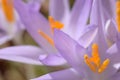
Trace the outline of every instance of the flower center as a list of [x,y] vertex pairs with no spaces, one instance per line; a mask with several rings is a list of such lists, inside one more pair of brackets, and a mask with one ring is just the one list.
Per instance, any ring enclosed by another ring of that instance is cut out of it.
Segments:
[[118,32],[120,32],[120,1],[118,0],[117,0],[116,5],[116,20],[118,28]]
[[13,0],[1,0],[2,6],[2,8],[7,20],[10,22],[13,22],[14,20],[14,13]]
[[101,64],[101,60],[99,55],[98,46],[97,44],[93,44],[92,47],[92,57],[88,57],[88,56],[86,53],[84,56],[84,60],[85,62],[92,71],[95,72],[102,73],[107,67],[110,62],[110,60],[108,59],[104,60]]
[[[51,32],[54,33],[54,29],[62,29],[64,25],[58,21],[55,21],[54,18],[53,19],[50,15],[49,17],[49,21],[51,29]],[[54,42],[52,38],[47,35],[47,34],[40,30],[38,31],[41,36],[45,39],[53,46],[54,46]]]

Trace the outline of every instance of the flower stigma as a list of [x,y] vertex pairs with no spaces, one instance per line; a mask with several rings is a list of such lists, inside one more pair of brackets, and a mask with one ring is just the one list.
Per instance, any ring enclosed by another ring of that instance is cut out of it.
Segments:
[[14,22],[14,11],[13,0],[1,0],[2,8],[6,18],[9,22]]
[[[59,30],[63,28],[64,25],[58,21],[55,21],[53,17],[49,16],[49,21],[51,29],[52,34],[54,34],[54,29],[59,29]],[[45,39],[53,46],[54,46],[54,42],[52,38],[47,35],[47,34],[40,30],[38,31],[41,36]]]
[[101,61],[101,59],[100,58],[98,49],[98,45],[94,43],[92,46],[92,57],[88,57],[88,56],[86,53],[84,56],[84,60],[85,62],[92,71],[95,72],[102,73],[104,70],[105,72],[105,70],[108,66],[110,62],[110,60],[108,59],[104,60],[102,64]]
[[120,1],[118,0],[117,0],[116,5],[116,21],[118,28],[118,32],[120,32]]

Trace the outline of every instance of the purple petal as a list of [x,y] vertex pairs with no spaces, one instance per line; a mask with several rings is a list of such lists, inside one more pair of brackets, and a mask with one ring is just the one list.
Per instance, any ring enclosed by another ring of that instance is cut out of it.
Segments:
[[113,43],[117,41],[118,41],[119,36],[118,35],[118,30],[117,32],[116,26],[117,26],[113,20],[108,20],[105,27],[106,28],[105,32],[106,30],[106,35],[108,39],[109,40]]
[[93,41],[94,40],[97,33],[98,29],[95,25],[89,25],[84,31],[83,35],[79,38],[79,41],[78,41],[80,45],[81,45],[85,48],[87,48]]
[[41,7],[41,0],[31,0],[33,1],[29,1],[29,3],[28,3],[30,8],[34,10],[35,11],[39,11],[39,10]]
[[120,41],[118,42],[117,42],[110,47],[107,51],[107,55],[110,59],[113,64],[120,63],[120,52],[119,54],[120,50]]
[[66,17],[69,12],[69,0],[50,0],[50,4],[49,8],[50,16],[53,16],[55,19],[61,21],[64,17],[65,19],[65,15]]
[[49,55],[45,54],[44,55],[40,55],[39,58],[42,63],[48,66],[58,66],[65,65],[66,64],[66,60],[64,59],[63,58],[63,57],[57,54],[47,54]]
[[[34,9],[28,8],[30,7],[21,1],[23,0],[17,0],[13,1],[15,2],[15,7],[19,14],[21,19],[23,22],[25,26],[25,27],[27,30],[39,45],[44,49],[49,52],[50,52],[54,51],[50,48],[52,48],[50,44],[49,46],[49,44],[38,32],[38,30],[41,30],[42,31],[51,37],[50,28],[48,23],[46,19],[38,12],[33,10]],[[22,9],[21,7],[22,5]]]
[[103,21],[102,18],[103,17],[101,13],[101,6],[100,5],[101,1],[99,0],[95,0],[93,3],[93,5],[90,18],[90,23],[92,24],[96,24],[98,27],[98,32],[94,42],[95,44],[96,42],[99,46],[99,52],[101,55],[101,57],[105,54],[107,49],[108,49],[108,47],[105,36],[104,33],[105,35],[104,29],[104,25],[102,21]]
[[76,71],[73,70],[75,69],[68,69],[60,71],[59,71],[47,74],[42,76],[38,78],[32,79],[33,80],[82,80],[82,79]]
[[114,44],[107,50],[107,52],[106,56],[109,60],[110,58],[110,65],[108,66],[107,73],[108,76],[115,74],[117,71],[118,64],[116,67],[116,64],[120,63],[120,53],[119,55],[120,49],[119,51],[120,46],[120,42],[118,42]]
[[71,26],[71,30],[72,30],[74,34],[76,31],[75,37],[77,33],[78,36],[76,37],[79,37],[78,32],[80,33],[84,28],[87,23],[89,16],[90,11],[92,6],[92,0],[76,0],[72,10],[70,21],[70,25],[68,26]]
[[116,15],[115,11],[116,5],[116,0],[101,0],[102,4],[101,2],[102,10],[107,14],[105,15],[110,17],[108,18],[115,18],[115,13]]
[[40,48],[33,46],[14,46],[16,47],[11,47],[0,49],[0,59],[8,60],[18,62],[26,63],[31,64],[42,65],[40,61],[39,60],[39,55],[43,54],[44,53]]
[[[90,23],[93,24],[97,24],[95,25],[101,24],[101,15],[102,17],[100,10],[100,6],[101,8],[100,4],[100,0],[97,0],[93,1],[93,4],[90,17]],[[99,22],[100,20],[100,24]]]
[[[61,31],[57,30],[55,30],[54,37],[55,45],[58,50],[63,57],[69,62],[67,63],[71,63],[69,64],[75,67],[79,65],[80,65],[79,60],[81,59],[78,58],[78,54],[76,52],[76,45],[80,45],[78,43],[68,36],[68,35]],[[80,46],[79,50],[82,51],[83,49],[84,48]]]

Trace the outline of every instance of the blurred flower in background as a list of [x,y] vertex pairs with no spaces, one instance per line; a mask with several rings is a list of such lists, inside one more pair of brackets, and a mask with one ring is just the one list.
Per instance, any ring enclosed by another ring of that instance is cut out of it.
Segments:
[[24,28],[24,27],[19,17],[19,15],[15,9],[14,7],[13,0],[7,1],[9,0],[1,0],[0,5],[0,15],[1,13],[0,18],[0,45],[2,45],[2,44],[7,42],[13,39],[17,44],[23,43],[21,42],[22,40],[21,39]]

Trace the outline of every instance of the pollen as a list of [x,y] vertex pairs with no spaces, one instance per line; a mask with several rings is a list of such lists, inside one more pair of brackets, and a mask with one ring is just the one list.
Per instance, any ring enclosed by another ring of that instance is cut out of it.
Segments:
[[50,25],[52,33],[53,33],[55,28],[58,29],[62,29],[64,25],[58,21],[55,21],[53,17],[49,16],[49,19],[48,17]]
[[120,1],[118,0],[117,0],[116,5],[116,21],[118,28],[118,32],[120,32]]
[[14,13],[13,0],[1,0],[3,12],[4,12],[6,18],[9,22],[13,22],[14,20]]
[[41,36],[45,39],[53,46],[54,46],[54,42],[52,38],[51,38],[46,34],[43,32],[39,30],[40,31],[38,31]]
[[110,62],[109,58],[108,60],[107,58],[103,63],[98,70],[99,73],[103,72],[107,67]]
[[102,64],[101,61],[99,54],[98,47],[98,45],[97,44],[93,44],[92,47],[92,56],[89,58],[87,54],[84,55],[84,60],[85,62],[92,71],[95,72],[102,73],[104,70],[105,72],[105,70],[108,66],[110,62],[109,58],[108,60],[107,58],[105,61],[104,60]]
[[85,62],[93,72],[96,72],[96,67],[92,64],[91,63],[90,58],[89,60],[88,55],[84,55]]

